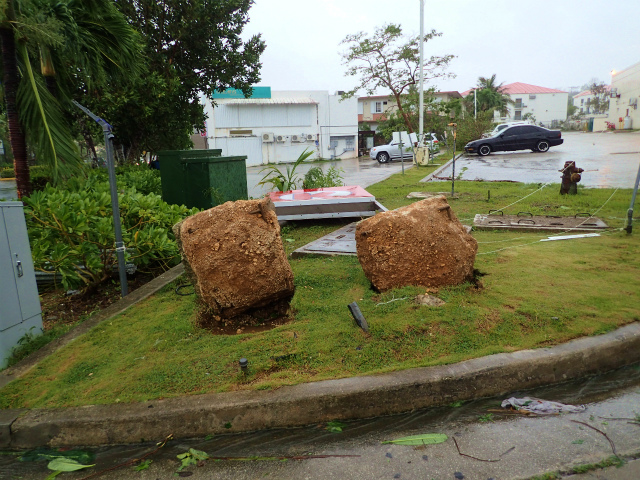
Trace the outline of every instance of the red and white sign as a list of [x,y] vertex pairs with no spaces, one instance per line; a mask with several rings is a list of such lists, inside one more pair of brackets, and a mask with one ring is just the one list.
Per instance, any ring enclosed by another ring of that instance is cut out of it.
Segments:
[[349,199],[362,199],[366,198],[371,199],[375,197],[359,186],[344,186],[342,187],[332,187],[313,189],[296,190],[284,192],[272,192],[268,194],[273,202],[316,202],[325,203],[328,201],[343,201]]

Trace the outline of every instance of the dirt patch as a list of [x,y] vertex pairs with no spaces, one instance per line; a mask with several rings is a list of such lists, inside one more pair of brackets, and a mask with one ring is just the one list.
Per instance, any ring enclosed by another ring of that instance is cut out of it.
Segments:
[[263,332],[291,322],[295,319],[294,313],[290,307],[289,301],[285,299],[267,307],[255,309],[229,319],[224,319],[212,314],[205,309],[199,313],[197,323],[198,327],[205,329],[215,335],[233,335]]
[[[89,314],[99,311],[120,300],[121,287],[118,281],[114,279],[98,286],[92,291],[68,295],[64,289],[49,289],[40,294],[40,299],[44,330],[46,331],[58,325],[65,325],[77,323]],[[138,273],[128,277],[128,291],[131,292],[152,280],[155,276],[150,273]]]

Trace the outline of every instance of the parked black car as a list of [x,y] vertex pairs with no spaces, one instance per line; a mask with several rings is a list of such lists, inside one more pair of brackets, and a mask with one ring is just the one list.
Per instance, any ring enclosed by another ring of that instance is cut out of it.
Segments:
[[550,130],[542,127],[531,125],[520,125],[510,127],[501,131],[490,137],[477,140],[468,143],[465,147],[465,153],[477,153],[482,156],[488,155],[492,152],[530,149],[535,152],[546,152],[552,146],[556,146],[562,144],[561,132],[556,130]]

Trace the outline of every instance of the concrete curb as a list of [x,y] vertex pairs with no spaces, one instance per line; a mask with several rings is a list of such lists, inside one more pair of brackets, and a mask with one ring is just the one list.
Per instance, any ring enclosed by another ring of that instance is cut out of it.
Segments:
[[[448,166],[453,162],[453,158],[449,160],[443,165],[439,168],[428,175],[424,178],[420,180],[421,184],[423,182],[427,182],[431,181],[434,176],[439,176],[441,172],[448,168]],[[462,156],[465,154],[463,153],[459,153],[455,158],[455,160],[457,160]]]
[[446,366],[419,368],[380,375],[317,382],[286,387],[273,391],[244,391],[176,398],[133,404],[103,405],[44,410],[3,411],[10,423],[10,438],[4,438],[6,448],[22,449],[45,445],[54,446],[77,446],[119,444],[162,439],[171,433],[177,438],[202,437],[210,434],[243,432],[272,428],[291,427],[339,419],[344,420],[393,414],[465,400],[497,395],[565,381],[610,370],[640,361],[640,323],[633,323],[605,335],[577,339],[556,347],[493,355]]
[[0,372],[0,388],[23,375],[45,358],[85,333],[103,321],[121,313],[134,304],[152,295],[184,273],[184,267],[181,263],[166,272],[111,305],[92,316],[66,334],[58,338],[11,367]]

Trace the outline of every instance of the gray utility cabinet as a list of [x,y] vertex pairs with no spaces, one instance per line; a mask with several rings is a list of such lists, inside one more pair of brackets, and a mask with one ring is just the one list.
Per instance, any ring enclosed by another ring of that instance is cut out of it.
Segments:
[[41,310],[22,202],[0,202],[0,368],[4,368],[13,348],[25,334],[37,335],[42,333],[42,321]]

